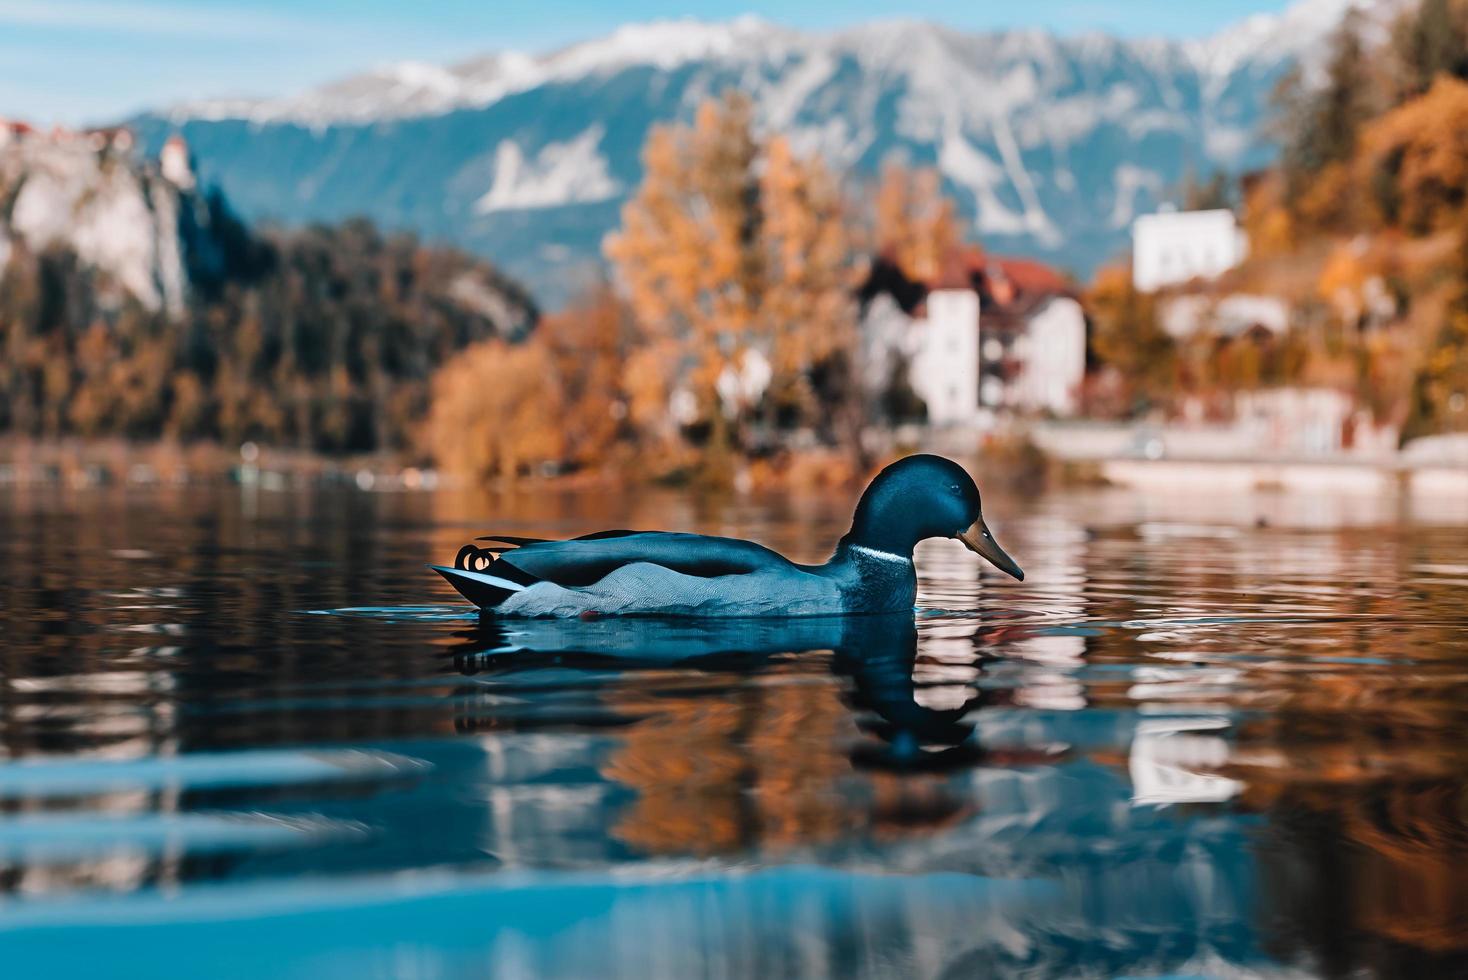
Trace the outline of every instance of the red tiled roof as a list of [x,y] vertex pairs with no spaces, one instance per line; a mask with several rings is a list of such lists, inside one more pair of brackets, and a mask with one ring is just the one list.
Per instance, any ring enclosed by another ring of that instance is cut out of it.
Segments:
[[971,245],[964,245],[948,250],[941,259],[939,273],[932,282],[927,284],[929,289],[960,289],[973,288],[975,277],[981,274],[985,266],[986,256],[982,248]]
[[1055,294],[1068,293],[1071,288],[1066,279],[1055,269],[1034,259],[1014,257],[996,257],[991,260],[1021,293]]
[[863,303],[879,292],[891,292],[902,308],[911,314],[922,315],[924,293],[938,289],[972,289],[980,294],[985,316],[1000,327],[1017,325],[1033,311],[1055,296],[1074,295],[1073,288],[1064,276],[1052,267],[1034,259],[991,255],[977,245],[962,245],[951,249],[944,255],[938,275],[928,282],[912,282],[898,269],[889,251],[881,253],[861,294]]

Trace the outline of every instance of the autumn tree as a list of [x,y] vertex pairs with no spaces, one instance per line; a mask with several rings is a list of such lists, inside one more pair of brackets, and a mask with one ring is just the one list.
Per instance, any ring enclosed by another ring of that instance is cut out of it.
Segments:
[[1468,82],[1441,76],[1426,93],[1374,120],[1363,132],[1361,157],[1358,167],[1380,220],[1419,233],[1458,226],[1468,195]]
[[609,460],[616,446],[626,440],[629,410],[624,366],[629,352],[637,345],[635,326],[625,305],[619,302],[608,286],[603,286],[578,299],[569,308],[543,317],[531,342],[545,345],[553,366],[551,378],[559,385],[563,410],[558,418],[545,417],[539,424],[557,426],[564,439],[563,460],[575,466],[590,466]]
[[717,423],[723,419],[716,403],[716,379],[751,342],[763,289],[758,178],[754,170],[759,151],[752,132],[750,101],[733,95],[701,106],[691,127],[660,126],[651,133],[643,154],[645,177],[635,197],[624,207],[622,229],[607,238],[606,251],[627,290],[630,303],[642,326],[653,336],[666,336],[679,341],[689,362],[690,384],[702,402],[701,411]]
[[873,236],[876,251],[894,261],[911,280],[929,282],[937,277],[945,256],[957,247],[961,241],[953,202],[943,193],[941,175],[933,168],[911,169],[896,161],[889,161],[883,168],[874,203]]
[[1093,322],[1092,347],[1098,360],[1118,372],[1135,406],[1144,406],[1167,399],[1173,392],[1176,352],[1174,343],[1159,323],[1156,298],[1135,288],[1128,268],[1119,264],[1099,271],[1088,297],[1088,304]]
[[[753,416],[741,409],[732,413],[717,391],[721,374],[742,371],[751,352],[768,361],[774,374],[768,390],[786,400],[797,422],[810,423],[825,409],[809,384],[812,372],[850,344],[850,243],[839,185],[817,159],[801,159],[782,138],[758,138],[748,97],[733,93],[700,106],[692,125],[655,128],[644,150],[644,181],[623,212],[622,229],[607,237],[606,249],[650,352],[639,369],[648,374],[655,363],[672,372],[693,393],[714,458],[740,443]],[[767,406],[752,406],[756,416]]]
[[474,345],[448,362],[433,378],[431,402],[425,427],[426,441],[439,467],[477,480],[514,477],[543,470],[600,468],[620,462],[637,438],[634,403],[639,397],[637,371],[631,366],[646,347],[627,308],[605,285],[581,297],[564,310],[543,317],[528,340],[513,344],[497,340]]
[[1358,131],[1375,110],[1377,87],[1373,66],[1361,38],[1361,14],[1351,8],[1330,38],[1324,85],[1308,83],[1302,70],[1296,67],[1282,78],[1274,94],[1277,116],[1272,129],[1282,140],[1282,164],[1288,187],[1288,197],[1304,222],[1326,227],[1344,220],[1351,200],[1348,167],[1355,150]]
[[1404,101],[1426,92],[1440,74],[1468,78],[1468,3],[1463,0],[1423,0],[1403,13],[1393,24],[1390,45],[1392,74],[1397,100]]
[[1184,176],[1180,193],[1183,209],[1190,211],[1218,209],[1231,209],[1234,205],[1232,197],[1232,183],[1227,173],[1216,168],[1207,179],[1201,179],[1190,169]]
[[1413,384],[1409,413],[1401,435],[1404,440],[1428,434],[1451,432],[1468,432],[1468,219],[1460,230],[1459,252],[1456,264],[1456,296],[1446,312],[1432,344],[1428,347]]
[[852,248],[840,183],[818,158],[800,160],[784,137],[769,139],[761,178],[768,286],[764,301],[764,325],[769,332],[774,382],[774,406],[803,421],[824,423],[829,438],[856,445],[859,402],[851,356],[855,346],[855,314],[852,296]]
[[564,411],[563,391],[556,374],[554,358],[545,343],[510,344],[496,338],[471,346],[441,368],[433,380],[433,396],[425,429],[430,450],[440,468],[478,480],[509,479],[559,464],[566,452],[566,436],[558,422]]

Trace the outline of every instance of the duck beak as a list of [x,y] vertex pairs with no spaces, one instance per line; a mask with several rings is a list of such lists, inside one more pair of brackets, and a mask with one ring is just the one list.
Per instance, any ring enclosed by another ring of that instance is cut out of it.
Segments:
[[1017,564],[998,544],[981,517],[967,529],[958,533],[956,537],[960,540],[972,551],[990,562],[1002,571],[1021,581],[1025,580],[1024,572]]

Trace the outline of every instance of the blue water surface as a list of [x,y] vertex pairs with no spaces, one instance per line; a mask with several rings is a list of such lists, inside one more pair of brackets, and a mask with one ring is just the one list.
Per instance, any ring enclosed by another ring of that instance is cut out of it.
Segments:
[[424,568],[481,531],[559,535],[624,524],[753,536],[802,560],[819,560],[850,518],[845,497],[696,500],[692,494],[385,494],[198,487],[68,490],[6,487],[0,499],[0,962],[13,977],[1397,977],[1468,976],[1468,606],[1468,523],[1458,509],[1418,500],[1156,497],[1115,490],[1057,491],[1026,499],[986,496],[990,522],[1029,574],[1021,584],[984,569],[952,541],[922,546],[920,607],[912,616],[700,623],[662,620],[487,623]]

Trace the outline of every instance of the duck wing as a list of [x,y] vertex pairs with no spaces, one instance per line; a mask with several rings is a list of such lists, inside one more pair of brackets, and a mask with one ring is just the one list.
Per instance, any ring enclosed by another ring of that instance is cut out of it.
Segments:
[[532,543],[504,552],[486,571],[518,582],[525,575],[533,581],[548,581],[568,588],[593,584],[620,567],[641,563],[657,565],[687,575],[710,577],[750,573],[761,570],[793,567],[792,563],[776,552],[755,543],[738,539],[674,532],[601,532],[578,539]]

